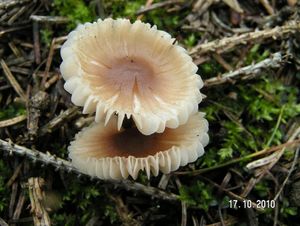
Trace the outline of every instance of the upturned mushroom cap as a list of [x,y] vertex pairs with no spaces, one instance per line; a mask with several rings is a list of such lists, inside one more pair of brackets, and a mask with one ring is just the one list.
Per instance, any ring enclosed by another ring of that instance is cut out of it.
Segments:
[[147,24],[137,21],[132,24],[128,19],[107,19],[78,26],[76,30],[71,32],[61,49],[61,54],[63,61],[60,68],[62,75],[66,82],[64,87],[72,95],[71,99],[74,104],[83,107],[83,113],[96,113],[95,121],[99,122],[104,118],[106,124],[115,112],[118,118],[117,126],[120,130],[124,118],[132,117],[139,131],[146,135],[156,132],[161,133],[167,128],[176,128],[186,122],[189,116],[195,113],[202,98],[199,90],[203,85],[201,78],[196,74],[197,68],[185,49],[176,44],[176,40],[167,33]]
[[206,146],[209,140],[207,132],[208,130],[208,122],[203,117],[203,113],[196,113],[190,117],[187,123],[175,129],[171,129],[167,128],[163,133],[157,133],[147,136],[143,135],[135,128],[117,130],[117,117],[113,116],[106,127],[102,123],[95,123],[85,129],[77,134],[74,140],[68,148],[69,152],[69,156],[72,160],[73,165],[83,172],[90,175],[103,179],[119,179],[126,178],[130,175],[133,179],[136,179],[140,170],[145,170],[149,179],[151,171],[155,177],[160,171],[164,173],[169,173],[195,160],[204,153],[204,146]]

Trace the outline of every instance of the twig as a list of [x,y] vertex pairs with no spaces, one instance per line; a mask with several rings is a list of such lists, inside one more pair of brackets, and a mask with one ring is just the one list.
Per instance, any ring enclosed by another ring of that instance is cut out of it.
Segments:
[[139,192],[141,192],[148,195],[152,197],[171,202],[175,202],[180,201],[178,195],[166,192],[161,190],[154,187],[146,186],[142,184],[135,182],[127,180],[123,180],[119,181],[110,181],[111,184],[124,188],[124,189]]
[[41,115],[41,112],[47,108],[49,104],[49,94],[45,92],[40,90],[29,99],[27,106],[27,126],[29,138],[32,142],[36,137],[39,126],[39,119]]
[[298,160],[299,152],[300,148],[298,148],[295,153],[294,155],[294,159],[291,167],[289,170],[288,174],[283,182],[274,198],[274,200],[277,200],[279,196],[286,184],[293,171],[294,170]]
[[60,77],[59,74],[54,74],[56,75],[53,75],[50,79],[46,81],[44,86],[46,90],[53,84],[57,82],[58,81]]
[[9,226],[1,217],[0,220],[0,225],[3,226]]
[[[187,204],[183,199],[181,202],[181,211],[182,209],[181,213],[182,211],[181,216],[181,226],[186,226],[187,224]],[[179,190],[182,186],[182,185],[178,177],[175,177],[175,181],[178,188]]]
[[215,3],[217,1],[215,0],[205,0],[207,1],[201,0],[197,0],[193,5],[192,11],[193,13],[197,13],[197,16],[201,16],[204,12],[208,11],[209,7]]
[[216,40],[206,43],[195,46],[189,53],[194,57],[208,53],[214,52],[219,54],[230,50],[234,47],[241,44],[246,44],[250,42],[256,42],[260,40],[271,38],[275,39],[284,37],[290,34],[294,33],[300,29],[300,22],[290,21],[287,25],[281,26],[276,27],[272,29],[268,29],[246,33],[237,36],[227,37],[220,40]]
[[7,65],[3,59],[1,59],[1,65],[5,75],[6,75],[6,76],[10,83],[18,94],[23,100],[24,102],[26,101],[26,97],[25,93],[21,87],[18,82],[13,75]]
[[23,121],[28,117],[25,115],[19,115],[21,116],[16,116],[16,117],[5,120],[0,121],[0,128],[11,126]]
[[274,216],[273,220],[274,218],[273,225],[273,226],[277,226],[279,210],[278,201],[275,200],[275,205]]
[[16,31],[26,29],[32,26],[30,25],[26,25],[24,26],[14,27],[6,29],[1,30],[0,33],[0,37],[5,34],[7,33]]
[[61,23],[66,23],[70,20],[66,17],[58,16],[47,16],[35,15],[31,15],[30,18],[31,19],[37,22],[41,22],[54,23],[60,24]]
[[172,174],[163,174],[157,187],[163,190],[165,190],[169,182],[171,175]]
[[11,196],[8,210],[9,216],[9,218],[12,218],[14,211],[14,207],[16,200],[18,189],[18,182],[14,182],[11,189]]
[[56,38],[53,38],[51,43],[49,52],[46,64],[44,75],[40,85],[41,89],[45,89],[46,88],[45,85],[47,78],[48,78],[51,65],[53,58],[53,56],[55,48],[56,42]]
[[160,2],[150,5],[146,7],[142,8],[136,12],[136,15],[144,14],[145,13],[153,10],[159,8],[179,3],[184,3],[184,1],[180,0],[168,0],[166,1]]
[[112,194],[108,192],[105,193],[108,195],[108,196],[115,204],[116,211],[120,218],[122,222],[122,225],[127,226],[135,225],[136,226],[141,226],[142,224],[141,222],[136,219],[133,218],[133,214],[129,211],[127,207],[124,203],[121,196],[116,194]]
[[[210,183],[224,192],[229,196],[241,202],[245,201],[246,199],[241,196],[238,195],[224,188],[218,184],[211,180],[205,177],[200,177],[202,178]],[[251,201],[251,206],[260,212],[261,212],[265,210],[262,208],[258,208],[256,204],[257,203],[255,203]]]
[[244,13],[244,11],[241,7],[237,0],[224,0],[222,1],[230,7],[230,8],[234,10],[238,13]]
[[227,62],[225,60],[220,54],[213,54],[214,59],[222,66],[223,66],[224,69],[228,71],[232,71],[233,69],[231,65]]
[[[260,159],[254,161],[247,164],[246,167],[249,170],[266,165],[275,160],[273,159],[277,157],[277,153],[274,153],[270,155]],[[269,148],[270,144],[271,144],[278,129],[282,120],[283,113],[284,111],[285,105],[282,106],[284,107],[282,107],[276,123],[275,128],[274,128],[270,138],[269,139],[265,147],[265,148]]]
[[270,138],[269,139],[266,145],[266,148],[268,148],[272,142],[279,127],[282,120],[283,113],[285,108],[285,106],[284,104],[281,108],[280,113],[277,120],[275,127],[273,130],[273,131]]
[[[145,5],[146,8],[150,6],[151,6],[151,5],[153,2],[153,0],[147,0],[146,4]],[[142,20],[142,19],[144,15],[142,14],[140,14],[137,18],[138,20]]]
[[[30,159],[34,161],[38,161],[43,163],[47,165],[52,165],[58,170],[64,170],[68,172],[72,172],[79,175],[85,175],[89,177],[91,176],[83,173],[73,166],[71,162],[65,160],[50,154],[50,153],[45,154],[44,152],[34,151],[25,147],[14,144],[0,139],[0,150],[1,150],[7,153],[14,153],[21,156],[25,156]],[[103,184],[108,185],[119,187],[124,189],[143,193],[148,195],[152,197],[172,202],[180,201],[177,195],[170,193],[168,193],[154,187],[146,186],[142,184],[135,182],[127,180],[122,180],[120,181],[102,181]],[[95,178],[90,178],[93,179]]]
[[41,63],[40,45],[39,36],[39,25],[37,21],[33,21],[33,27],[32,25],[33,31],[33,38],[34,52],[35,62],[37,65]]
[[[240,219],[238,217],[234,217],[230,215],[226,214],[228,215],[226,219],[224,219],[224,224],[227,225],[234,225],[240,223]],[[222,222],[219,222],[211,224],[206,224],[206,226],[222,226]]]
[[[12,41],[8,43],[9,46],[12,51],[17,58],[22,57],[22,55],[20,51],[16,46],[13,41]],[[10,70],[12,71],[11,68]]]
[[11,17],[8,21],[7,23],[8,25],[12,25],[14,22],[15,21],[29,8],[26,6],[22,6],[18,11],[18,12]]
[[6,187],[10,187],[14,182],[15,180],[18,176],[22,168],[23,164],[24,163],[20,163],[16,168],[13,174],[9,180],[6,184]]
[[220,204],[218,206],[218,213],[220,220],[220,222],[222,226],[226,226],[224,220],[222,213],[222,210]]
[[264,7],[269,14],[272,15],[274,14],[274,9],[273,8],[270,4],[268,0],[259,0],[260,2]]
[[31,0],[4,0],[0,2],[0,9],[8,9],[6,8],[14,6],[18,4],[22,4],[27,2],[31,2]]
[[0,150],[10,153],[10,154],[14,153],[21,156],[25,156],[30,159],[35,161],[39,161],[43,163],[51,165],[59,169],[63,168],[65,170],[69,172],[74,172],[78,174],[82,174],[74,167],[73,167],[71,163],[65,160],[50,154],[50,153],[45,154],[45,153],[37,151],[34,151],[25,147],[14,144],[10,142],[7,142],[1,139],[0,140]]
[[47,211],[43,204],[43,201],[45,197],[45,194],[42,188],[45,184],[45,182],[43,178],[29,178],[28,180],[28,184],[29,196],[31,204],[31,212],[33,216],[34,225],[37,226],[49,226],[51,225],[49,216]]
[[208,79],[204,81],[205,86],[208,87],[221,84],[236,78],[242,76],[242,80],[246,78],[250,75],[257,74],[263,69],[280,67],[280,64],[283,60],[280,52],[275,52],[271,57],[264,60],[258,63],[253,65],[249,65],[238,69],[238,70],[231,72],[226,73],[220,76],[215,77]]
[[25,193],[22,189],[22,191],[19,196],[18,202],[16,208],[14,212],[13,217],[12,219],[14,220],[18,220],[20,217],[25,201]]
[[[249,170],[266,165],[274,161],[277,157],[277,153],[274,153],[270,155],[260,159],[254,161],[247,164],[246,167]],[[273,132],[266,145],[265,148],[268,148],[272,142],[281,122],[283,113],[285,106],[284,104],[280,111],[280,113],[277,120],[275,127],[273,130]]]
[[[280,150],[276,152],[272,158],[273,161],[271,162],[267,165],[262,167],[261,171],[257,173],[250,179],[245,188],[241,196],[246,197],[257,183],[260,181],[279,160],[284,153],[286,149],[287,146],[283,146]],[[296,140],[296,139],[300,133],[300,127],[299,127],[295,129],[295,130],[290,137],[289,137],[287,142],[297,141]]]
[[269,28],[273,27],[277,24],[282,24],[289,16],[293,14],[297,7],[285,6],[278,11],[274,14],[269,16],[264,17],[259,23],[265,28]]
[[295,139],[297,140],[287,142],[283,144],[259,151],[248,155],[243,157],[237,158],[221,164],[207,168],[191,171],[174,172],[173,174],[180,175],[190,175],[192,176],[208,172],[214,170],[229,166],[230,165],[243,161],[246,161],[258,156],[277,151],[285,147],[292,146],[300,143],[300,139]]
[[41,136],[45,135],[45,134],[53,132],[56,128],[58,128],[61,124],[77,115],[78,107],[74,106],[75,107],[72,107],[63,112],[59,115],[53,119],[45,125],[40,129],[38,135]]

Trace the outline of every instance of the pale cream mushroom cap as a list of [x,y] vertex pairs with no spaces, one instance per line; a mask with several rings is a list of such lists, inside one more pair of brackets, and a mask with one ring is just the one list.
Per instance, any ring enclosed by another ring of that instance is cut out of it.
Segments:
[[167,128],[175,128],[185,123],[191,115],[197,112],[198,106],[202,99],[199,89],[204,85],[200,77],[197,73],[197,68],[185,49],[176,44],[174,39],[167,33],[147,24],[137,21],[132,24],[128,19],[105,19],[92,23],[88,23],[79,26],[68,35],[68,39],[61,48],[62,63],[60,68],[62,75],[66,82],[64,87],[72,95],[71,99],[74,104],[83,107],[83,113],[96,113],[95,119],[97,123],[104,118],[106,124],[115,112],[118,118],[117,126],[120,130],[124,117],[133,118],[137,127],[141,133],[148,135],[156,132],[161,133]]
[[130,175],[133,179],[137,178],[139,171],[144,170],[149,178],[151,172],[156,177],[160,171],[166,174],[178,169],[178,168],[196,160],[204,153],[204,147],[208,144],[209,138],[207,133],[208,129],[208,123],[203,113],[196,113],[189,118],[187,123],[175,129],[171,129],[167,128],[163,133],[157,133],[147,136],[142,134],[135,128],[117,130],[117,117],[113,116],[106,127],[101,123],[94,123],[77,134],[74,140],[68,148],[70,157],[73,165],[81,171],[91,176],[95,176],[101,179],[125,179]]

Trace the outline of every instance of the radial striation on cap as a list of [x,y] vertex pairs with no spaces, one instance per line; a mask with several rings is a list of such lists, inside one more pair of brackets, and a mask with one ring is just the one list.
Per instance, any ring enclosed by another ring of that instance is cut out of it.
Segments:
[[72,160],[73,165],[86,174],[97,177],[101,179],[125,179],[130,175],[133,179],[137,178],[139,171],[145,171],[149,179],[151,171],[154,176],[157,176],[160,171],[166,174],[178,169],[180,167],[194,161],[204,153],[204,147],[208,144],[209,138],[207,133],[209,124],[202,113],[196,113],[189,118],[186,124],[182,125],[175,129],[171,129],[167,128],[163,133],[157,133],[147,136],[140,133],[135,127],[128,129],[117,130],[117,117],[113,116],[105,127],[103,123],[94,123],[77,134],[74,140],[68,148],[69,152],[69,156]]
[[171,36],[167,33],[147,24],[137,21],[133,23],[126,19],[105,19],[92,23],[88,23],[79,26],[68,35],[68,39],[61,48],[61,54],[63,61],[60,68],[62,75],[66,82],[64,87],[72,95],[71,100],[75,105],[83,106],[83,113],[96,113],[96,122],[104,120],[106,124],[113,115],[117,114],[117,127],[120,131],[124,117],[133,119],[139,131],[145,135],[156,133],[162,133],[166,128],[175,128],[187,122],[189,116],[197,112],[199,102],[203,99],[199,90],[203,85],[201,78],[196,74],[197,68],[184,48],[180,47]]

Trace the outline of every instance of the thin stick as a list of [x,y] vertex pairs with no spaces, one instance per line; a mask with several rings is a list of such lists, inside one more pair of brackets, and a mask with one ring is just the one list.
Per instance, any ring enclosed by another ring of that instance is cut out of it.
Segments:
[[72,118],[77,115],[77,113],[78,107],[74,106],[61,113],[61,114],[54,118],[40,129],[38,135],[41,136],[45,135],[45,134],[53,132],[56,128],[57,128],[64,122]]
[[194,57],[205,54],[214,52],[215,53],[220,53],[225,52],[230,50],[237,45],[246,44],[250,42],[256,42],[260,40],[271,38],[275,39],[284,37],[296,32],[300,30],[300,22],[290,21],[287,25],[275,27],[275,28],[241,34],[241,35],[231,37],[227,37],[220,40],[216,40],[206,43],[195,46],[189,53]]
[[13,220],[17,220],[19,219],[22,212],[22,211],[25,201],[26,198],[24,190],[22,190],[19,196],[19,197],[14,213],[12,218]]
[[16,117],[5,120],[0,121],[0,128],[11,126],[23,121],[28,117],[25,115],[19,115],[21,116],[16,116]]
[[[153,0],[147,0],[146,5],[145,3],[145,8],[148,8],[150,5],[151,7],[151,5],[153,2]],[[138,20],[142,20],[142,19],[144,15],[142,14],[140,14],[137,18]]]
[[33,217],[34,225],[37,226],[42,226],[40,225],[46,226],[50,226],[51,224],[50,218],[46,209],[43,201],[45,198],[45,194],[43,188],[45,184],[45,182],[43,178],[38,178],[40,177],[34,178],[32,177],[28,179],[28,186],[29,194],[31,205],[31,212]]
[[[187,204],[183,199],[181,202],[182,215],[181,213],[181,226],[186,226],[187,224]],[[178,177],[175,177],[175,181],[178,188],[179,190],[182,186],[182,185]]]
[[180,0],[166,0],[168,1],[159,2],[148,6],[141,9],[136,12],[136,15],[144,14],[145,13],[151,11],[155,9],[161,8],[166,6],[180,3],[184,3],[184,1]]
[[[14,208],[17,196],[18,188],[18,182],[14,182],[12,185],[11,192],[11,196],[8,210],[9,216],[9,218],[12,218],[14,212]],[[1,226],[1,222],[0,224]]]
[[288,174],[280,187],[279,190],[275,196],[274,199],[276,201],[281,193],[286,184],[288,180],[295,168],[296,164],[298,160],[299,152],[300,148],[298,148],[295,153],[294,155],[294,159],[291,167],[289,170]]
[[179,175],[196,175],[200,174],[214,170],[221,168],[240,162],[249,160],[255,157],[279,150],[285,147],[291,146],[300,143],[300,139],[299,139],[292,141],[276,146],[253,153],[243,157],[237,158],[221,164],[207,168],[192,171],[174,172],[174,174]]
[[[273,157],[272,155],[273,161],[263,167],[262,167],[261,171],[256,173],[249,181],[246,186],[246,187],[241,195],[241,196],[246,197],[257,183],[264,177],[267,173],[279,160],[284,153],[286,149],[287,146],[283,146],[280,150],[273,154],[275,155]],[[300,133],[300,127],[298,127],[292,134],[288,139],[287,143],[290,142],[296,141],[296,139]]]
[[273,130],[273,131],[270,138],[269,139],[266,145],[266,148],[268,148],[272,142],[279,127],[282,120],[283,113],[285,108],[285,106],[284,104],[281,108],[280,113],[277,120],[275,127]]
[[7,65],[3,59],[1,59],[1,62],[0,62],[5,75],[6,75],[6,76],[10,83],[13,87],[14,89],[23,100],[23,101],[27,101],[25,100],[27,99],[25,93],[21,87],[18,82],[13,75]]
[[39,36],[39,25],[37,21],[33,21],[33,39],[34,51],[35,61],[37,65],[41,63],[40,45]]
[[49,52],[46,64],[44,75],[40,85],[41,89],[45,89],[45,85],[46,81],[48,78],[51,65],[53,59],[54,49],[56,43],[56,39],[54,38],[51,43]]
[[28,6],[24,6],[20,8],[17,13],[12,16],[8,21],[7,24],[11,26],[14,22],[15,21],[27,10]]
[[0,225],[3,226],[9,226],[1,217],[0,220]]
[[[224,188],[218,184],[211,180],[205,177],[200,177],[202,178],[210,183],[224,192],[229,196],[241,202],[248,200],[244,198],[243,197],[236,194]],[[262,208],[258,208],[256,203],[255,203],[251,201],[251,206],[260,212],[264,211],[264,209]]]
[[20,163],[16,168],[13,174],[9,180],[6,184],[5,186],[8,187],[10,187],[15,181],[21,171],[23,164],[24,163]]
[[29,2],[32,0],[10,0],[8,1],[1,1],[0,4],[0,9],[6,9],[15,5],[22,4],[27,3],[25,2]]
[[5,34],[8,33],[20,30],[26,29],[32,26],[30,25],[26,25],[24,26],[14,27],[6,29],[1,30],[0,33],[0,37]]
[[226,73],[220,76],[215,77],[208,79],[204,81],[204,85],[207,87],[218,85],[226,82],[236,78],[242,76],[242,78],[246,78],[250,75],[254,75],[259,73],[263,69],[280,67],[280,64],[283,60],[280,52],[275,52],[271,57],[264,60],[258,63],[253,65],[249,65],[238,69],[235,71]]
[[[13,154],[13,153],[21,156],[25,156],[30,159],[34,161],[38,161],[43,163],[47,165],[52,165],[58,170],[62,170],[80,175],[85,175],[93,179],[88,175],[83,173],[73,166],[72,163],[61,158],[55,156],[48,153],[46,154],[42,152],[32,150],[25,147],[14,144],[0,139],[0,150],[1,150],[7,153]],[[116,180],[102,181],[98,179],[103,185],[119,187],[124,189],[143,193],[155,198],[171,202],[180,202],[178,195],[170,193],[164,191],[154,187],[148,186],[135,182],[127,180],[123,180],[117,181]]]
[[268,0],[259,0],[260,2],[264,7],[269,14],[272,15],[274,14],[274,10],[270,4]]
[[47,16],[35,15],[31,15],[30,18],[31,19],[38,22],[57,23],[56,24],[66,23],[70,20],[66,17],[58,16]]

